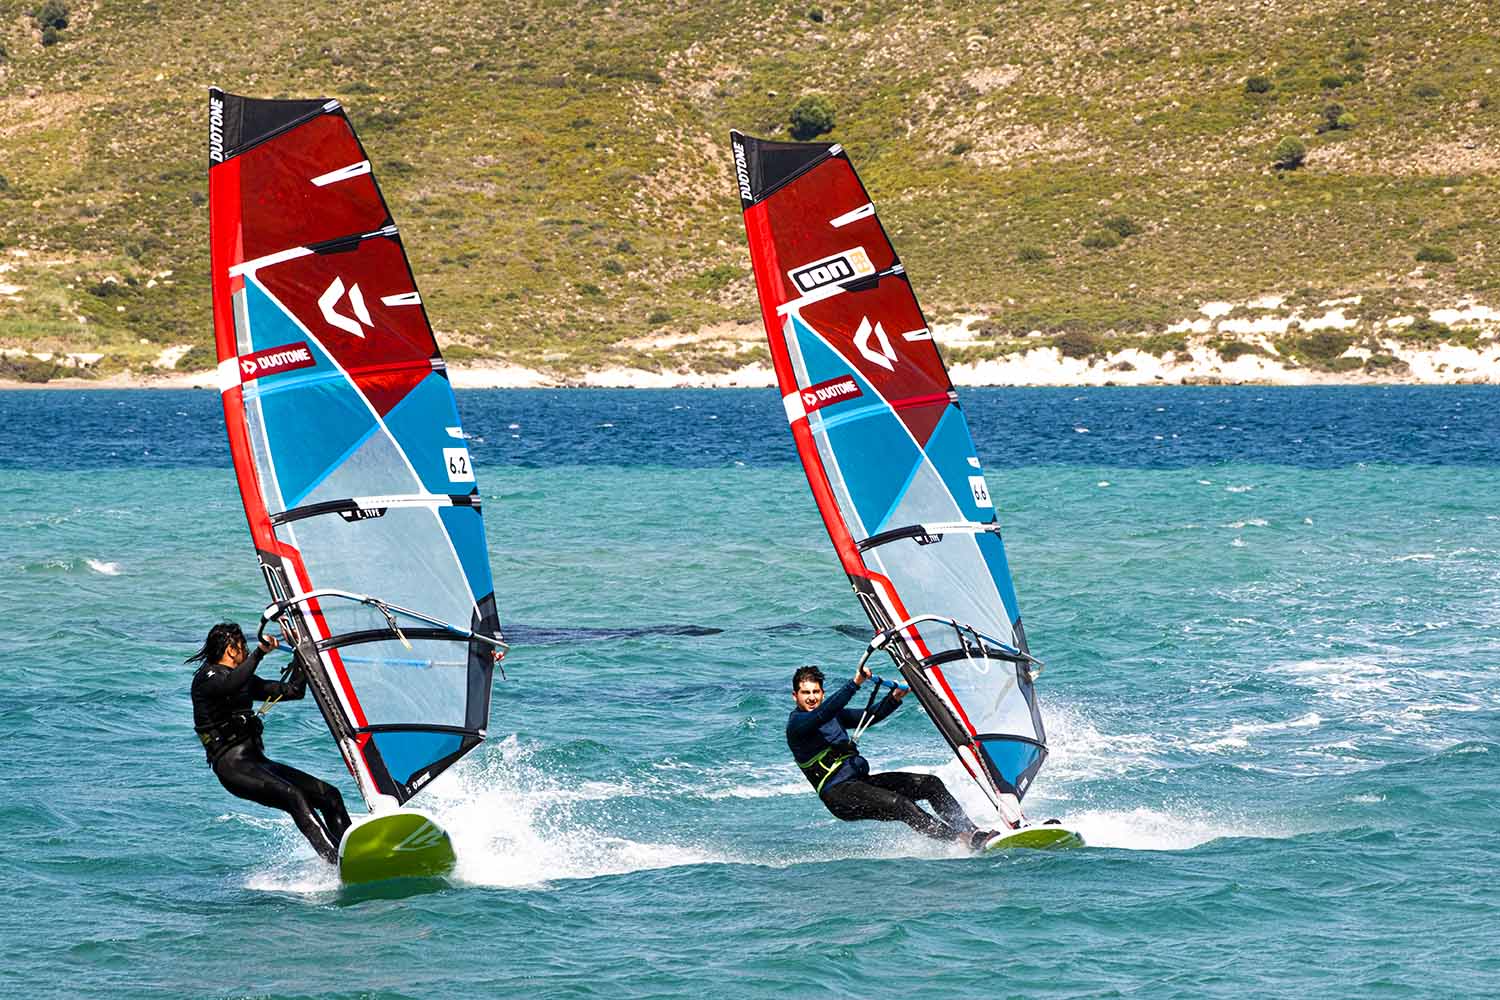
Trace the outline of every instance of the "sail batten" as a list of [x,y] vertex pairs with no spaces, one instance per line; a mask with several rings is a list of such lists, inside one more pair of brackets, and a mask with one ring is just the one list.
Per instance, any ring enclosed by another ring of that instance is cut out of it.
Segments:
[[400,239],[362,146],[338,101],[258,101],[213,90],[210,96],[210,245],[220,386],[235,469],[250,530],[279,619],[309,674],[310,687],[367,803],[404,802],[481,741],[488,719],[493,651],[501,642],[476,479],[448,377]]
[[1032,681],[1032,669],[995,508],[961,405],[901,262],[845,152],[838,144],[771,142],[734,133],[731,140],[751,257],[772,359],[792,435],[823,521],[862,606],[924,708],[980,788],[1009,819],[1019,817],[1019,803],[1045,758],[1046,741]]

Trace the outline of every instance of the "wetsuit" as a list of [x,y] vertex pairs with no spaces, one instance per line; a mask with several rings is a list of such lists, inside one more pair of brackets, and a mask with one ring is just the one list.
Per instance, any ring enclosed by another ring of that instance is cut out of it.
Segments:
[[305,772],[266,758],[261,738],[262,722],[252,709],[254,700],[298,700],[304,696],[307,680],[299,668],[288,682],[264,680],[254,674],[265,653],[258,647],[235,669],[223,664],[204,664],[194,675],[191,690],[195,727],[205,748],[209,764],[223,786],[235,796],[288,812],[318,854],[334,864],[338,859],[337,847],[350,821],[338,789]]
[[[812,711],[795,709],[790,714],[785,735],[792,754],[832,815],[842,820],[876,819],[900,821],[928,837],[969,843],[976,827],[936,775],[902,772],[871,774],[869,765],[850,738],[846,727],[857,727],[863,713],[845,707],[858,688],[851,679]],[[879,722],[894,712],[900,705],[891,692],[872,711],[873,722]],[[937,817],[919,807],[917,801],[925,801],[937,812]]]

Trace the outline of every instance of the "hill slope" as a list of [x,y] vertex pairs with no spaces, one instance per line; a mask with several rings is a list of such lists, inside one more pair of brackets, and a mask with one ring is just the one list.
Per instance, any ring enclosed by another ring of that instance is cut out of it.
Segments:
[[[763,356],[756,308],[726,142],[731,125],[763,137],[785,132],[789,108],[804,94],[824,95],[837,111],[834,132],[859,165],[933,320],[983,316],[969,360],[1007,353],[1032,329],[1054,338],[1160,334],[1206,301],[1285,294],[1291,308],[1358,293],[1367,321],[1472,297],[1495,299],[1499,261],[1500,17],[1492,3],[1371,0],[1367,3],[1073,2],[1022,4],[603,3],[397,2],[358,12],[327,0],[217,4],[214,18],[189,1],[67,3],[69,25],[44,46],[28,3],[0,3],[0,347],[95,356],[93,372],[212,364],[204,195],[207,85],[251,95],[342,98],[373,159],[449,357],[506,359],[566,377],[609,364],[718,370]],[[1284,136],[1301,136],[1308,153],[1300,170],[1272,170],[1273,149]],[[13,349],[0,374],[46,376],[57,369]],[[724,337],[688,336],[727,323]]]

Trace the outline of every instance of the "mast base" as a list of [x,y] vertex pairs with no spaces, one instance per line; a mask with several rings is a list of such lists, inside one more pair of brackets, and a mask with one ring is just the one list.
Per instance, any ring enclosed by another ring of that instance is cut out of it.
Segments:
[[357,822],[346,831],[339,847],[339,875],[346,885],[398,878],[441,878],[451,874],[456,864],[456,856],[448,833],[429,817],[413,810],[402,810],[376,816]]

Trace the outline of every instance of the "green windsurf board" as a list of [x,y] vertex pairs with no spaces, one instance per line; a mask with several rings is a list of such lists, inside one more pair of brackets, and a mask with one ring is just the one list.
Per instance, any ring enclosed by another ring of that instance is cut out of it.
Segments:
[[351,826],[342,839],[339,866],[342,882],[351,884],[398,878],[442,877],[451,873],[456,863],[456,856],[449,835],[428,817],[415,811],[405,810],[373,817]]
[[1036,849],[1061,849],[1085,846],[1082,834],[1056,823],[1047,823],[1024,826],[993,839],[985,845],[984,852],[1017,848]]

